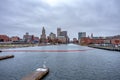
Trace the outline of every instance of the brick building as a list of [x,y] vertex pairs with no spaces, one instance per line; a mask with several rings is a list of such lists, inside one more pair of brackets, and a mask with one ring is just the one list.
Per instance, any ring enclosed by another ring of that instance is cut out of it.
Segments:
[[0,42],[8,42],[10,40],[8,36],[6,35],[0,35]]
[[17,36],[14,36],[9,39],[13,42],[19,41],[21,39]]
[[94,44],[103,44],[105,39],[101,38],[98,38],[94,39],[96,38],[92,39],[88,37],[84,37],[82,38],[81,38],[79,42],[80,42],[81,45],[85,45]]
[[84,37],[84,38],[79,39],[80,44],[83,45],[88,45],[92,43],[94,41],[88,37]]
[[27,43],[32,43],[34,40],[34,35],[29,35],[29,33],[25,33],[27,34],[23,35],[23,40]]
[[112,38],[111,43],[115,45],[119,45],[120,43],[120,39],[113,39]]
[[78,42],[77,38],[73,38],[73,43],[78,43]]

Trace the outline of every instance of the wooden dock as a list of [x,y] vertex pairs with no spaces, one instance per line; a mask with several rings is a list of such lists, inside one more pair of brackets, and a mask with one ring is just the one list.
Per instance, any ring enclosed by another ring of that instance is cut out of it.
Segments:
[[14,58],[14,55],[8,55],[6,56],[0,56],[0,60],[9,59],[10,58]]
[[45,76],[48,74],[49,70],[48,68],[37,68],[39,69],[35,69],[37,70],[28,75],[22,78],[21,80],[40,80]]

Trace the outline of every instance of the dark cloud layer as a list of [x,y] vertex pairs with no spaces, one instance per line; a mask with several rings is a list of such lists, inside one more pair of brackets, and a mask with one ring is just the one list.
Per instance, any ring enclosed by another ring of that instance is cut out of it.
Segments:
[[119,30],[120,24],[120,0],[67,0],[62,2],[62,1],[53,5],[52,5],[48,3],[43,0],[0,0],[0,34],[6,34],[10,36],[18,35],[18,36],[22,37],[22,36],[25,32],[29,32],[31,34],[38,36],[41,34],[41,30],[43,26],[45,26],[47,34],[47,35],[51,32],[57,33],[56,32],[57,27],[61,27],[63,30],[67,30],[71,38],[76,37],[77,37],[77,33],[83,31],[88,33],[86,34],[94,33],[95,36],[103,36],[116,35],[120,34],[120,28]]

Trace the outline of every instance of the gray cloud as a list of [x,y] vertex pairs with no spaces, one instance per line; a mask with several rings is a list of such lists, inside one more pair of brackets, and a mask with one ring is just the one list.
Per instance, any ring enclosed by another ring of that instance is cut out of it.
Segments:
[[51,32],[57,33],[56,32],[57,27],[61,27],[63,30],[67,30],[71,38],[76,37],[77,37],[77,33],[83,31],[87,32],[87,34],[94,33],[95,36],[103,36],[116,35],[120,34],[120,28],[119,30],[120,24],[120,14],[119,16],[120,10],[120,4],[119,6],[120,1],[118,0],[75,0],[70,0],[68,3],[67,1],[59,3],[53,6],[50,5],[42,0],[43,1],[37,0],[1,0],[0,3],[0,27],[1,29],[0,34],[6,34],[10,36],[18,35],[18,36],[22,37],[23,34],[25,34],[25,32],[29,32],[31,34],[38,36],[41,34],[41,30],[43,26],[45,26],[47,34],[47,35]]

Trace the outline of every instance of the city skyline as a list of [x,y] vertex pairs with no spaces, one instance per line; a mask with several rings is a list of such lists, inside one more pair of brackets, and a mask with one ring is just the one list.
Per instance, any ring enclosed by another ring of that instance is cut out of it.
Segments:
[[38,36],[41,34],[42,27],[45,26],[46,31],[46,35],[49,35],[50,32],[55,32],[53,33],[57,34],[57,30],[56,32],[57,27],[59,27],[63,29],[68,31],[68,35],[70,38],[71,39],[75,37],[77,38],[78,36],[78,32],[86,32],[88,36],[89,34],[90,36],[92,32],[94,35],[95,36],[110,36],[119,35],[120,30],[119,28],[120,22],[119,24],[120,18],[120,14],[119,16],[120,8],[120,4],[119,6],[120,1],[118,0],[111,0],[107,1],[101,0],[77,0],[71,0],[67,1],[61,0],[60,1],[56,0],[32,0],[8,0],[3,0],[5,1],[0,1],[0,11],[1,9],[0,16],[1,20],[0,21],[0,26],[1,30],[0,34],[6,34],[9,36],[16,36],[23,37],[23,34],[27,32],[28,32],[31,34]]

